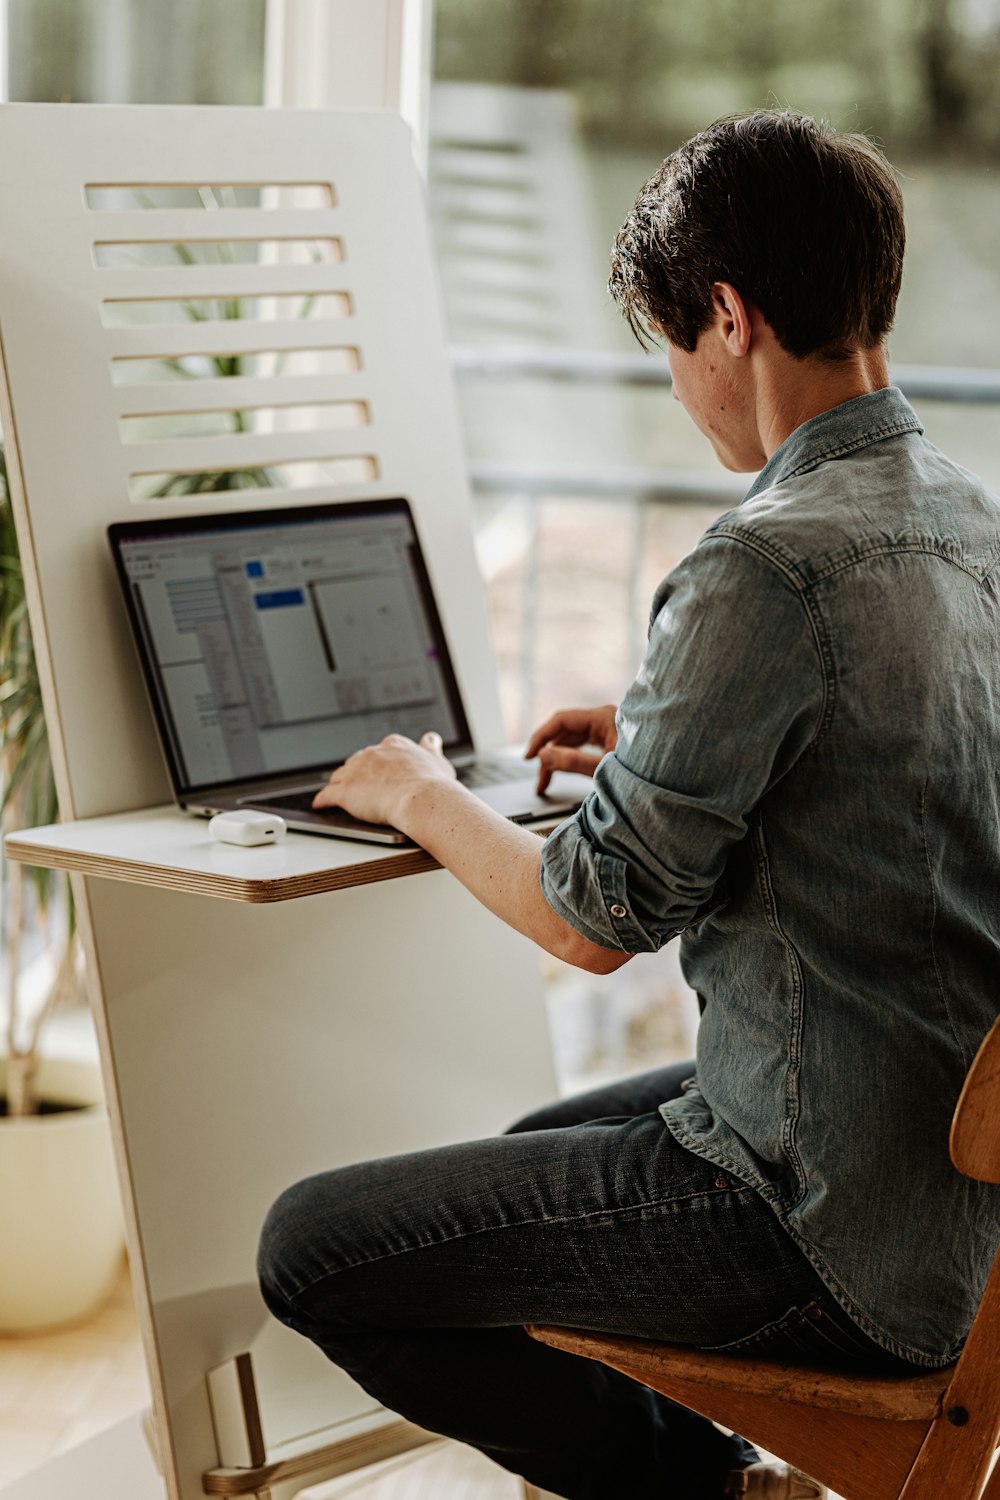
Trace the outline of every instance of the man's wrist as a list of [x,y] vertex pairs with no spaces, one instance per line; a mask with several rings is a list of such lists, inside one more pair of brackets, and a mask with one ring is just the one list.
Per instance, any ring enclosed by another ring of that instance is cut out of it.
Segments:
[[419,843],[426,842],[420,835],[437,824],[451,798],[462,799],[472,796],[456,781],[435,777],[418,779],[408,783],[401,789],[393,807],[392,825]]

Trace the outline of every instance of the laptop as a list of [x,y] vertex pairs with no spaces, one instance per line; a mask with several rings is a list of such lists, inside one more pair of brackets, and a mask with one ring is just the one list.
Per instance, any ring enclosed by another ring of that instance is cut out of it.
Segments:
[[532,768],[511,751],[477,756],[410,505],[398,498],[122,522],[108,528],[144,678],[176,800],[182,808],[201,817],[241,807],[276,812],[296,831],[384,843],[409,843],[402,833],[386,825],[364,823],[341,811],[313,812],[311,800],[333,769],[355,751],[396,731],[415,739],[436,729],[461,782],[515,823],[557,818],[575,810],[592,788],[586,776],[561,776],[552,795],[537,796]]

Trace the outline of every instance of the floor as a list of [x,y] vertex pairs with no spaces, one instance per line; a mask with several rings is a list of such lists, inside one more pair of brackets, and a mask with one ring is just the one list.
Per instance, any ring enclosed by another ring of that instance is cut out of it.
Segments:
[[452,1442],[444,1442],[373,1467],[357,1474],[311,1487],[301,1493],[297,1500],[524,1500],[524,1488],[520,1481],[499,1468],[474,1450]]
[[104,1430],[121,1417],[148,1404],[149,1397],[130,1284],[125,1266],[112,1297],[98,1315],[83,1325],[47,1334],[0,1338],[0,1487],[34,1468],[47,1459]]

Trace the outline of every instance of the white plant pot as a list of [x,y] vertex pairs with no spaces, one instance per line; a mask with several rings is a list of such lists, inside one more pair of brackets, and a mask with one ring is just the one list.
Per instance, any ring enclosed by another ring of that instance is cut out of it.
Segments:
[[[36,1331],[80,1320],[99,1306],[113,1288],[119,1274],[123,1244],[122,1220],[107,1115],[103,1104],[100,1074],[96,1064],[77,1060],[43,1059],[39,1067],[36,1092],[45,1101],[83,1106],[66,1111],[20,1119],[0,1118],[0,1334]],[[0,1094],[5,1089],[5,1065],[0,1062]]]

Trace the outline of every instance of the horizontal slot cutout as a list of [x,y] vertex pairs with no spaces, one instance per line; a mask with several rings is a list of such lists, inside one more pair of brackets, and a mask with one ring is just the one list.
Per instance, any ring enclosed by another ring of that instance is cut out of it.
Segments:
[[265,466],[219,469],[180,469],[155,473],[135,473],[129,476],[129,491],[132,502],[153,502],[159,499],[201,498],[206,495],[239,497],[248,491],[296,489],[324,485],[354,485],[371,483],[379,478],[378,464],[374,455],[360,455],[281,461]]
[[111,363],[112,383],[116,386],[172,382],[191,379],[264,378],[318,375],[342,375],[357,372],[361,367],[360,351],[357,347],[344,345],[315,348],[295,348],[282,350],[220,351],[172,356],[113,356]]
[[309,238],[289,237],[224,239],[196,238],[176,242],[150,239],[98,241],[94,245],[94,261],[99,268],[133,269],[159,267],[190,269],[206,265],[305,264],[338,263],[344,259],[342,243],[337,237]]
[[177,411],[119,417],[119,429],[123,443],[128,445],[150,441],[282,432],[300,432],[357,428],[369,425],[371,419],[368,404],[362,401],[333,401],[310,404],[274,404],[195,412]]
[[107,328],[213,322],[302,322],[343,319],[353,315],[353,304],[350,294],[343,292],[314,292],[310,293],[280,293],[228,298],[114,298],[101,301],[101,323]]
[[84,191],[87,208],[97,211],[145,211],[191,209],[216,210],[220,208],[276,210],[329,209],[336,202],[332,183],[207,183],[101,183],[87,184]]

